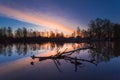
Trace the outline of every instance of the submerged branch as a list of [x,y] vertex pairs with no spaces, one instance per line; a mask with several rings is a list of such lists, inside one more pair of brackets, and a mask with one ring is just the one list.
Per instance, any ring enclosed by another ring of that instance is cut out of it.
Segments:
[[[93,48],[91,47],[87,47],[85,48],[79,48],[75,50],[67,51],[66,52],[67,48],[63,51],[61,52],[59,48],[56,52],[57,52],[57,54],[45,57],[38,57],[33,55],[32,57],[31,55],[32,59],[38,58],[40,62],[41,61],[48,59],[49,59],[53,60],[56,66],[59,71],[60,72],[61,72],[60,67],[59,68],[60,64],[59,60],[61,60],[62,59],[68,62],[70,62],[70,63],[75,65],[75,73],[77,70],[77,66],[78,66],[82,67],[83,63],[81,62],[86,62],[91,63],[95,65],[97,65],[94,61],[96,60],[88,60],[75,57],[73,57],[70,55],[77,51],[87,49]],[[68,54],[69,53],[71,54]]]

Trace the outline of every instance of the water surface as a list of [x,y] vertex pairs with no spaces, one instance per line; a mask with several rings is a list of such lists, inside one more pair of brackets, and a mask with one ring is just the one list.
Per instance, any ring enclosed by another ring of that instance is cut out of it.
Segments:
[[[33,44],[14,44],[4,45],[0,45],[0,80],[119,80],[120,78],[120,56],[119,58],[120,52],[120,43],[116,42],[98,42],[94,43],[73,43],[57,44],[53,43]],[[61,52],[67,49],[66,52],[69,51],[78,49],[81,48],[87,48],[75,51],[74,53],[69,53],[71,54],[66,56],[72,58],[61,58],[53,59],[49,58],[45,59],[36,58],[32,59],[32,57],[33,55],[39,57],[46,57],[57,54],[57,51],[61,51]]]

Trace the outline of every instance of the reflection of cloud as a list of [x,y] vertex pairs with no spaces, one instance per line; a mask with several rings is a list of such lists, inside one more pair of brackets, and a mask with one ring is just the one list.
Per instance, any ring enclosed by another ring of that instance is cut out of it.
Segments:
[[58,29],[65,32],[72,32],[73,30],[66,26],[56,22],[55,20],[51,20],[45,19],[41,17],[37,16],[34,14],[29,14],[30,12],[19,11],[19,10],[14,9],[4,6],[0,6],[0,13],[8,17],[16,19],[22,21],[31,23],[43,26],[48,27],[54,29]]

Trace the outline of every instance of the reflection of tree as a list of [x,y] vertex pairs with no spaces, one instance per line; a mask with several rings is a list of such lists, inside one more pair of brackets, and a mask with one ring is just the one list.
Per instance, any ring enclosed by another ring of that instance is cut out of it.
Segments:
[[[49,59],[53,60],[53,61],[55,64],[58,70],[61,72],[60,65],[61,65],[60,60],[65,60],[65,61],[75,65],[75,70],[76,72],[79,66],[80,68],[84,67],[84,62],[86,62],[91,63],[96,65],[99,64],[99,63],[104,61],[105,62],[110,61],[110,59],[116,57],[120,56],[120,43],[118,42],[95,42],[97,43],[93,42],[95,43],[84,44],[85,45],[84,47],[86,48],[81,48],[81,46],[82,44],[78,45],[77,48],[74,44],[73,47],[74,50],[70,51],[66,51],[66,50],[62,52],[62,50],[61,52],[59,48],[57,51],[57,54],[45,57],[38,57],[33,55],[32,58],[33,60],[37,58],[38,59],[40,60],[38,61],[43,61]],[[79,55],[74,53],[80,53],[81,50],[88,50],[89,54],[88,53],[89,57],[88,59],[81,58],[78,56]],[[34,65],[34,61],[32,61],[31,64]],[[74,56],[76,55],[77,57]]]
[[12,44],[8,44],[10,45],[0,45],[0,55],[9,56],[13,55],[12,54]]
[[10,45],[8,45],[7,52],[8,52],[8,56],[11,56],[12,54],[12,44]]
[[111,58],[120,56],[120,43],[118,42],[98,42],[94,43],[91,43],[90,46],[94,48],[89,50],[91,51],[89,51],[91,55],[90,55],[92,59],[96,60],[97,63],[104,61],[109,61]]
[[22,43],[19,43],[15,44],[0,44],[0,55],[9,56],[10,56],[14,53],[17,53],[19,55],[24,55],[22,56],[28,55],[26,54],[35,51],[33,52],[37,51],[36,52],[39,50],[53,50],[55,48],[62,48],[64,44],[49,43],[45,43],[35,44],[29,44],[25,43],[21,44]]
[[[61,72],[61,70],[59,66],[61,65],[60,60],[65,60],[65,61],[70,63],[73,64],[74,64],[75,68],[75,73],[77,71],[78,67],[81,67],[79,68],[84,67],[84,62],[93,63],[91,64],[98,65],[94,62],[95,61],[91,59],[91,60],[84,59],[75,57],[74,57],[71,55],[77,51],[88,49],[91,47],[86,47],[88,48],[81,48],[74,50],[70,51],[66,51],[66,48],[62,53],[58,48],[57,53],[57,54],[45,57],[39,57],[32,55],[34,56],[31,56],[33,60],[36,58],[40,59],[39,60],[39,61],[43,61],[49,59],[53,60],[53,61],[55,64],[58,70]],[[34,62],[31,62],[31,65],[34,65]]]

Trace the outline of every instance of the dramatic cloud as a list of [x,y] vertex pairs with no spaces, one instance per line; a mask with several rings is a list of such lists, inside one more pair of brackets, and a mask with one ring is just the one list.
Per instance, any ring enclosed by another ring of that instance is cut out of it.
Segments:
[[64,25],[55,21],[56,20],[52,20],[44,18],[44,15],[42,14],[39,15],[43,17],[39,17],[39,16],[34,14],[33,12],[31,15],[31,12],[29,12],[22,10],[24,11],[19,10],[4,6],[1,5],[0,8],[0,14],[4,15],[11,18],[22,21],[27,22],[38,25],[43,26],[47,28],[48,26],[48,28],[57,29],[61,31],[68,32],[69,33],[73,31],[70,27]]

